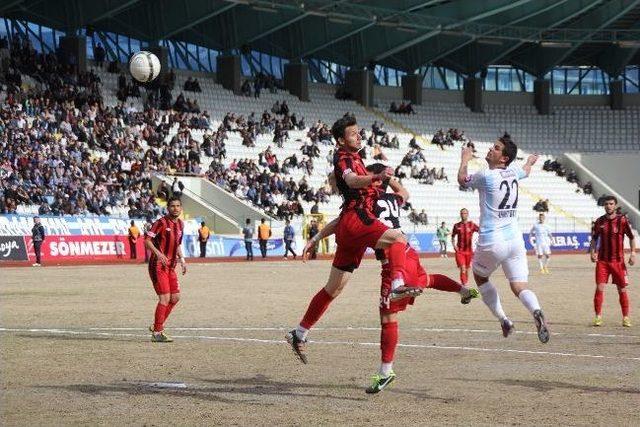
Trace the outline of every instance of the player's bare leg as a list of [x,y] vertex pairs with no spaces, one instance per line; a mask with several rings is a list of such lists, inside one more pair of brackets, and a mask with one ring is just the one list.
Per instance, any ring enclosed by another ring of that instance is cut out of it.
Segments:
[[292,349],[301,362],[306,364],[308,360],[305,352],[308,332],[322,316],[331,303],[342,291],[351,277],[352,273],[344,271],[332,266],[329,277],[325,286],[313,297],[303,318],[299,325],[293,330],[287,333],[286,338]]
[[631,323],[629,315],[629,300],[627,291],[626,286],[622,286],[618,285],[619,301],[621,308],[623,318],[622,323],[622,327],[631,327]]
[[366,389],[366,393],[373,394],[380,392],[395,380],[396,376],[393,370],[393,363],[395,351],[398,341],[398,330],[397,313],[381,313],[381,334],[380,338],[381,362],[378,373],[373,376],[371,385]]
[[500,322],[504,338],[509,336],[513,332],[514,328],[513,322],[506,316],[502,307],[499,295],[496,288],[489,280],[489,278],[481,276],[474,272],[474,277],[483,301],[494,315]]
[[597,284],[594,296],[594,301],[593,299],[595,316],[592,325],[597,328],[603,324],[602,315],[602,307],[604,299],[604,291],[606,284]]
[[154,323],[150,330],[152,333],[151,341],[160,343],[171,342],[174,341],[168,336],[164,332],[164,322],[166,318],[167,314],[167,310],[169,306],[171,299],[171,294],[167,293],[163,294],[158,294],[158,303],[156,307],[154,318]]
[[543,343],[547,343],[551,337],[541,308],[537,297],[534,292],[527,288],[527,282],[517,282],[510,282],[510,286],[513,293],[519,298],[522,303],[530,312],[533,316],[537,331],[539,340]]

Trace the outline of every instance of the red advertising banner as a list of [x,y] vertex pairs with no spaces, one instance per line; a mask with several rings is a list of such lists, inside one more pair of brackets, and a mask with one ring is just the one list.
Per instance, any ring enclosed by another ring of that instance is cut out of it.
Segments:
[[[131,259],[131,250],[128,236],[92,236],[87,235],[85,236],[47,236],[41,247],[41,258],[44,263],[67,260],[80,261],[103,260],[103,261],[126,260]],[[29,261],[35,262],[35,255],[33,243],[31,237],[25,237]],[[136,250],[137,259],[144,259],[144,245],[143,238],[138,238],[135,246]]]

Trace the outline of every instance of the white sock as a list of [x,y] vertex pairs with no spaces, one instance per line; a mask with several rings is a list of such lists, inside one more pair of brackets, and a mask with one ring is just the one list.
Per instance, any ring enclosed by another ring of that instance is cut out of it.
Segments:
[[478,287],[480,293],[483,301],[489,308],[494,315],[496,317],[501,321],[506,319],[506,315],[503,310],[497,290],[494,285],[490,282],[486,282],[486,283]]
[[536,310],[540,310],[539,302],[534,292],[528,289],[524,289],[526,290],[522,290],[518,296],[521,301],[526,308],[532,313]]
[[544,257],[544,263],[545,269],[548,265],[550,260],[550,257]]
[[308,333],[308,329],[305,328],[300,325],[299,324],[296,328],[295,332],[298,339],[305,341],[306,339]]
[[387,377],[391,373],[393,366],[393,362],[389,362],[391,363],[381,363],[379,373],[382,377]]
[[543,258],[539,258],[538,260],[540,268],[541,269],[545,268],[544,267],[544,263]]

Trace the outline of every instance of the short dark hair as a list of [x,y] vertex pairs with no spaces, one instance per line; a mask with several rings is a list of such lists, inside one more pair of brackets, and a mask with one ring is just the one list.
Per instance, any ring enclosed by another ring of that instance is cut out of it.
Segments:
[[134,220],[131,220],[130,224],[131,226],[135,225],[135,224]]
[[246,224],[249,225],[251,223],[251,219],[247,218],[246,220]]
[[[374,174],[379,174],[383,172],[387,167],[387,166],[381,163],[374,163],[367,166],[366,165],[366,170]],[[388,178],[381,182],[381,190],[386,191],[388,184],[389,184],[390,178]]]
[[510,165],[515,158],[516,158],[518,149],[517,146],[509,134],[505,132],[503,136],[498,138],[498,141],[504,145],[502,152],[502,154],[508,158],[506,165]]
[[331,132],[336,142],[338,142],[338,139],[344,136],[345,129],[350,126],[356,125],[357,123],[355,116],[346,115],[338,120],[332,125]]
[[201,224],[201,226],[205,226],[205,221],[202,221]]
[[616,197],[612,195],[607,195],[603,197],[603,202],[611,201],[612,200],[614,201],[617,206],[618,202],[618,201]]
[[172,202],[177,201],[181,203],[182,205],[181,198],[177,196],[172,196],[167,199],[167,208]]
[[261,223],[265,223],[265,218],[261,218]]

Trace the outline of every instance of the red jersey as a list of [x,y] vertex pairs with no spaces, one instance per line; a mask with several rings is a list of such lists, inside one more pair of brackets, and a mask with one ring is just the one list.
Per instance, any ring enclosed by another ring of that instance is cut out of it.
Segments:
[[633,236],[630,225],[626,216],[618,214],[613,218],[609,219],[606,214],[597,219],[592,229],[592,239],[597,239],[599,244],[598,257],[598,261],[619,262],[624,261],[624,236],[627,235],[631,240]]
[[472,239],[473,233],[479,232],[479,228],[476,224],[471,221],[467,221],[466,223],[460,222],[457,223],[453,226],[452,237],[457,235],[458,237],[456,244],[457,251],[464,252],[472,252]]
[[[163,217],[154,222],[151,228],[146,234],[146,239],[152,239],[156,248],[168,258],[170,268],[176,267],[177,262],[177,252],[179,247],[182,242],[183,232],[184,226],[182,220],[173,221],[168,215]],[[157,260],[156,254],[151,253],[150,264],[155,264]]]
[[382,192],[380,188],[372,185],[358,189],[353,189],[348,186],[345,180],[346,176],[351,173],[355,173],[359,176],[366,176],[368,173],[360,155],[356,152],[351,152],[340,147],[334,154],[334,171],[337,187],[344,200],[342,207],[343,211],[354,209],[358,212],[359,217],[364,220],[366,218],[371,219],[375,219],[374,208],[377,200]]

